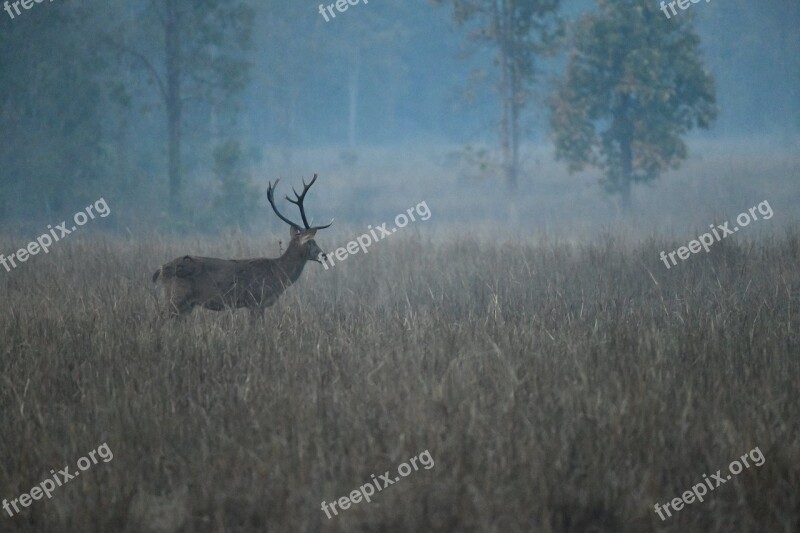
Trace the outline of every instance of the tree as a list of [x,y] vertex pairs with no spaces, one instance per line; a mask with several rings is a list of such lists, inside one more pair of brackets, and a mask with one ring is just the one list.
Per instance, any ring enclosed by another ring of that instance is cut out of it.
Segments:
[[[106,41],[126,56],[136,65],[144,69],[157,89],[164,106],[167,129],[167,149],[170,210],[176,214],[181,212],[182,171],[181,146],[185,106],[189,102],[214,106],[245,87],[250,64],[242,56],[250,48],[253,12],[246,1],[202,0],[149,0],[148,7],[140,16],[137,27],[156,29],[156,34],[123,42],[111,35],[106,35]],[[139,48],[129,42],[152,43],[148,49]],[[154,24],[145,24],[151,18]]]
[[586,15],[580,20],[574,33],[574,42],[564,77],[551,100],[551,127],[558,159],[568,161],[571,173],[591,165],[604,171],[604,186],[608,192],[620,194],[624,211],[631,208],[631,184],[655,180],[665,169],[675,168],[686,158],[687,147],[680,137],[695,127],[708,128],[717,114],[713,78],[703,67],[698,49],[699,38],[694,31],[690,12],[681,12],[679,17],[667,19],[652,0],[599,0],[599,13]]
[[[408,41],[407,16],[416,6],[408,6],[407,0],[382,0],[375,10],[371,4],[350,6],[348,12],[333,18],[326,13],[327,21],[319,14],[309,21],[308,5],[297,2],[283,2],[258,8],[262,18],[258,26],[263,29],[256,38],[264,52],[257,59],[258,93],[253,91],[252,100],[261,103],[258,127],[265,131],[274,145],[278,139],[283,144],[284,168],[292,169],[291,148],[305,143],[335,140],[343,148],[342,157],[355,156],[355,149],[365,141],[380,142],[382,134],[390,130],[397,111],[398,96],[403,94],[402,82],[407,71],[406,62],[397,48]],[[299,38],[297,27],[306,27]],[[299,169],[300,174],[308,173],[308,169]]]
[[249,173],[246,167],[248,162],[239,141],[229,139],[217,146],[214,150],[213,156],[214,160],[213,167],[214,174],[219,184],[220,191],[214,202],[215,211],[219,214],[222,224],[229,226],[247,227],[252,219],[252,215],[258,210],[259,200],[258,190],[253,184]]
[[0,37],[0,163],[0,218],[23,220],[40,216],[51,217],[97,199],[98,184],[107,185],[112,179],[104,142],[109,121],[105,117],[113,107],[108,97],[114,66],[109,63],[108,55],[94,45],[85,26],[98,24],[97,11],[85,6],[53,6],[48,10],[33,10],[8,25],[4,22]]
[[499,79],[495,87],[499,97],[502,109],[499,129],[505,178],[509,189],[514,190],[517,185],[519,169],[520,119],[524,109],[531,100],[531,87],[539,75],[536,57],[554,52],[557,40],[562,32],[562,24],[558,16],[559,0],[434,0],[434,4],[452,3],[456,23],[462,26],[474,24],[476,28],[468,35],[471,41],[497,48],[495,63],[499,71]]

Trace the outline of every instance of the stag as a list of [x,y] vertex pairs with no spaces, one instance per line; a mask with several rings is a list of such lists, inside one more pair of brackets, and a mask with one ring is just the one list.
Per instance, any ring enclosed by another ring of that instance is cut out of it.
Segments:
[[274,192],[279,180],[273,185],[269,183],[267,195],[269,203],[277,216],[290,226],[290,242],[285,252],[279,258],[226,259],[192,256],[188,255],[174,259],[160,267],[152,276],[153,284],[161,283],[165,299],[168,304],[171,317],[188,314],[198,305],[211,310],[218,311],[228,308],[248,308],[255,317],[263,316],[264,310],[275,302],[282,293],[300,277],[307,261],[321,262],[327,257],[313,239],[317,231],[331,226],[332,222],[322,226],[311,226],[308,221],[303,204],[306,194],[318,177],[315,173],[309,184],[303,180],[303,190],[300,195],[292,188],[296,198],[285,197],[288,201],[298,206],[304,227],[299,226],[280,213],[274,201]]

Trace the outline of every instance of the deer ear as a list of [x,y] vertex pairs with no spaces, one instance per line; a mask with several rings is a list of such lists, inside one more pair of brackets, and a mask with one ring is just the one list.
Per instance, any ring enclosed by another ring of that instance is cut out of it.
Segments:
[[297,234],[297,238],[300,244],[304,244],[310,240],[314,237],[316,233],[316,229],[310,229]]
[[300,235],[300,233],[301,235],[303,230],[297,227],[291,226],[289,228],[290,238],[292,239]]

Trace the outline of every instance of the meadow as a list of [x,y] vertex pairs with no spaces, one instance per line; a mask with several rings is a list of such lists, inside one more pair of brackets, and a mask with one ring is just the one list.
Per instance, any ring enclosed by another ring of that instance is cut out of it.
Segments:
[[[686,240],[655,237],[633,240],[607,235],[577,244],[543,236],[527,239],[429,235],[416,226],[327,271],[311,262],[301,278],[258,322],[246,313],[197,310],[184,320],[163,320],[149,277],[158,265],[184,253],[229,257],[276,256],[277,237],[257,239],[234,235],[214,240],[82,234],[0,279],[0,421],[0,498],[15,498],[49,475],[105,442],[115,455],[13,517],[0,515],[1,531],[427,531],[640,532],[644,531],[793,532],[800,529],[800,232],[795,228],[754,239],[739,234],[667,271],[657,253],[674,248]],[[671,500],[758,445],[766,460],[662,522],[653,506]],[[319,506],[334,500],[427,449],[436,466],[418,471],[329,520]],[[322,235],[316,240],[329,249],[337,239]]]

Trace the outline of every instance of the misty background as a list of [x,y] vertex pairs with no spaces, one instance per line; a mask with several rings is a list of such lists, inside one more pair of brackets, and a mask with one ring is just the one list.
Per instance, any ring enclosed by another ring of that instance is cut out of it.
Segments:
[[[564,73],[579,18],[598,9],[595,1],[566,0],[558,11],[566,31],[553,52],[537,59],[537,76],[529,102],[522,113],[518,189],[509,190],[500,171],[496,50],[468,39],[479,23],[456,24],[451,3],[420,0],[378,0],[357,4],[327,23],[318,12],[319,1],[230,1],[162,2],[141,0],[97,2],[60,0],[36,5],[13,20],[0,11],[0,228],[29,237],[103,197],[113,214],[81,231],[223,234],[232,231],[283,236],[285,226],[270,212],[265,193],[269,181],[281,178],[280,197],[315,173],[321,175],[306,204],[318,224],[335,217],[333,231],[351,232],[394,219],[395,215],[425,200],[434,214],[424,227],[471,233],[500,230],[511,235],[544,234],[570,238],[624,230],[641,236],[655,231],[688,240],[711,222],[725,220],[767,199],[777,215],[748,232],[775,231],[797,219],[800,175],[800,5],[795,0],[700,2],[672,19],[691,20],[699,37],[702,64],[713,76],[718,115],[709,128],[687,134],[688,156],[678,169],[666,171],[650,184],[633,185],[631,212],[624,213],[617,196],[602,189],[598,170],[569,173],[566,161],[556,161],[547,102]],[[178,93],[171,93],[169,76],[178,71]],[[284,212],[296,219],[291,206],[282,201]]]

